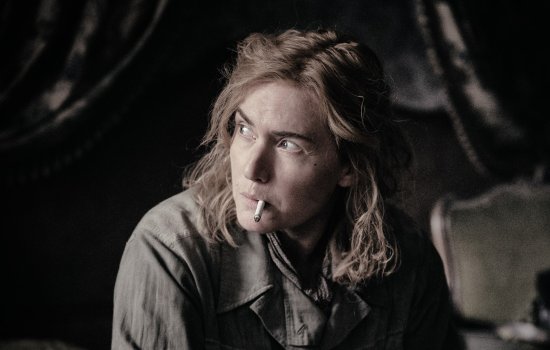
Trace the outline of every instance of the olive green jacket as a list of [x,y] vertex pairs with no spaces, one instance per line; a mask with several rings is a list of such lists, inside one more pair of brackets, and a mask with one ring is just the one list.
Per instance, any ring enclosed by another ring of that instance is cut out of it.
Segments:
[[442,349],[446,340],[455,335],[450,323],[451,312],[446,284],[440,259],[430,242],[415,231],[410,223],[403,222],[397,235],[401,261],[398,271],[391,276],[378,281],[368,281],[354,289],[335,284],[329,314],[324,313],[299,289],[289,282],[274,264],[269,254],[265,235],[235,231],[238,249],[223,243],[209,243],[203,229],[196,220],[196,208],[190,191],[185,191],[161,203],[146,214],[128,241],[122,259],[115,288],[112,349],[346,349]]

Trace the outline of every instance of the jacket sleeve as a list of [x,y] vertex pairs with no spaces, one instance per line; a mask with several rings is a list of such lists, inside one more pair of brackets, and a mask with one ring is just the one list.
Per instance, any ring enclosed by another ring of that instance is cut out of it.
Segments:
[[149,231],[136,231],[126,245],[119,269],[114,292],[114,309],[111,348],[116,349],[204,349],[203,315],[199,295],[191,272],[187,263],[176,254],[170,246]]
[[418,267],[413,298],[405,335],[404,344],[404,349],[442,349],[457,350],[465,348],[453,321],[451,303],[441,260],[433,245],[428,240],[425,247],[422,261]]

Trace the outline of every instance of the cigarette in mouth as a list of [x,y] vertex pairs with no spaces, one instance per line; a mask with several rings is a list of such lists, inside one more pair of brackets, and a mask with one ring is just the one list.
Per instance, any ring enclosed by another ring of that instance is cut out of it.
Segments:
[[261,200],[259,200],[257,206],[254,216],[254,220],[255,222],[259,222],[261,218],[263,210],[265,205],[265,201]]

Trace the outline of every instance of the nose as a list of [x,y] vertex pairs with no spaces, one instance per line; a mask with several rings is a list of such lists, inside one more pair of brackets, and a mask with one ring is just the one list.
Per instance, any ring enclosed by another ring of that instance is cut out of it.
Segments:
[[271,174],[270,159],[269,153],[266,146],[261,144],[262,143],[258,142],[249,149],[246,161],[244,172],[244,176],[248,179],[255,182],[265,183],[269,181],[270,175]]

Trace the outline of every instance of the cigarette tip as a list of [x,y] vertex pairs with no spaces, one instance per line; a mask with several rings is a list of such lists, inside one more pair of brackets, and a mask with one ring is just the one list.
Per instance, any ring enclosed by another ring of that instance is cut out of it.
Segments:
[[254,220],[255,222],[259,222],[261,218],[263,210],[264,210],[265,202],[266,201],[260,200],[259,200],[257,204],[256,210],[254,214]]

